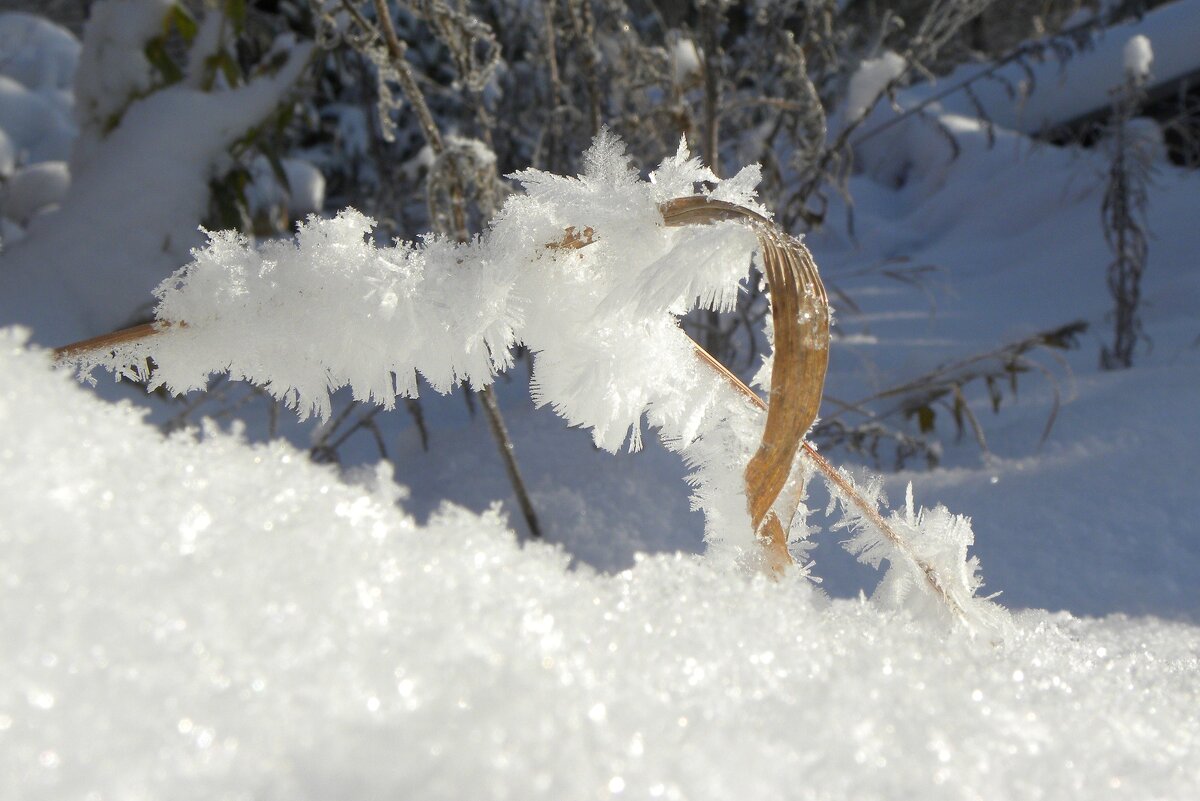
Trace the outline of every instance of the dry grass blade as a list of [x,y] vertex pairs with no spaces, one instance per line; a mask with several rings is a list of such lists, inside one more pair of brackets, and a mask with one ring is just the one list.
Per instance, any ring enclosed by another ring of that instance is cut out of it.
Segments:
[[[965,611],[945,588],[935,568],[913,553],[907,542],[896,532],[874,506],[863,498],[848,480],[808,442],[803,440],[800,445],[800,450],[849,502],[855,506],[871,524],[920,570],[928,585],[958,618],[965,619]],[[726,378],[733,386],[762,411],[769,412],[769,407],[758,395],[698,344],[694,343],[697,356]],[[776,552],[771,544],[772,556]],[[786,556],[790,563],[790,555]]]
[[[675,226],[710,223],[725,220],[748,220],[754,228],[759,239],[772,307],[775,354],[766,422],[762,442],[747,467],[744,479],[753,529],[765,540],[772,571],[779,572],[791,563],[784,524],[772,509],[788,481],[798,450],[819,409],[828,361],[830,317],[828,299],[810,254],[800,241],[781,233],[771,222],[747,209],[701,196],[676,199],[660,206],[666,226]],[[716,367],[719,363],[705,352],[705,361]]]
[[144,340],[168,330],[171,326],[158,323],[148,323],[120,330],[59,347],[54,350],[55,361],[65,361],[85,356],[90,353],[102,353],[123,344]]
[[873,505],[865,499],[844,476],[803,439],[819,408],[828,358],[829,336],[829,309],[826,294],[811,255],[801,242],[780,232],[771,222],[747,209],[697,196],[670,201],[659,208],[667,225],[702,224],[731,219],[743,219],[754,225],[759,240],[771,293],[775,346],[769,405],[698,344],[693,343],[698,357],[719,373],[768,416],[761,446],[746,469],[746,485],[753,525],[764,539],[771,568],[776,574],[792,563],[784,527],[772,508],[784,486],[797,451],[802,452],[850,504],[920,571],[929,587],[959,619],[966,619],[965,611],[946,588],[936,569],[916,554]]

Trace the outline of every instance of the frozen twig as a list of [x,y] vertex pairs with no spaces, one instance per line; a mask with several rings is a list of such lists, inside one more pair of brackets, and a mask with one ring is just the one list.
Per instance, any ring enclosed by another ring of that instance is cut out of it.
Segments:
[[[826,478],[836,495],[893,546],[896,554],[913,564],[936,597],[940,598],[956,617],[965,618],[965,613],[934,565],[923,559],[901,535],[838,469],[829,464],[804,437],[816,414],[821,398],[829,345],[829,305],[811,255],[799,241],[782,233],[763,216],[740,206],[700,195],[671,200],[660,206],[664,224],[671,227],[709,224],[729,220],[743,220],[754,228],[762,250],[764,269],[771,291],[775,349],[769,405],[695,342],[695,355],[724,378],[752,404],[767,414],[761,442],[745,469],[744,479],[750,522],[764,547],[768,569],[778,575],[791,565],[785,520],[790,521],[791,511],[777,508],[799,453],[804,455]],[[60,360],[74,360],[105,353],[134,341],[149,339],[167,330],[165,326],[151,324],[67,346],[56,351]],[[588,247],[598,240],[591,228],[565,230],[562,240],[547,244],[548,248],[576,250]]]

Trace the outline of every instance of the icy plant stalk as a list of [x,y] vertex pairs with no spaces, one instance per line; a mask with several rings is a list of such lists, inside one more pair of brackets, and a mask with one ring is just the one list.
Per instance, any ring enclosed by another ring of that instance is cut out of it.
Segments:
[[1133,120],[1145,99],[1145,86],[1153,60],[1153,54],[1149,40],[1143,34],[1131,38],[1124,48],[1126,82],[1113,90],[1112,118],[1109,126],[1112,152],[1108,180],[1102,204],[1102,219],[1106,241],[1113,254],[1107,277],[1109,289],[1114,301],[1112,316],[1114,327],[1113,345],[1102,348],[1101,365],[1106,370],[1132,367],[1133,352],[1143,332],[1139,313],[1141,280],[1148,258],[1148,242],[1145,225],[1148,185],[1154,146],[1148,136],[1133,125]]
[[[665,202],[694,194],[698,185],[712,184],[698,204],[732,209],[765,222],[767,214],[753,199],[759,169],[752,166],[721,182],[683,146],[642,182],[617,138],[603,131],[585,156],[586,171],[574,179],[528,169],[515,175],[525,192],[510,198],[484,235],[466,244],[439,237],[379,248],[370,237],[372,221],[351,209],[330,220],[309,219],[293,241],[252,247],[235,233],[211,234],[209,246],[195,252],[193,262],[157,289],[160,334],[77,356],[85,371],[101,365],[180,393],[201,387],[218,370],[254,382],[305,415],[329,416],[331,390],[348,385],[357,399],[392,406],[397,397],[416,394],[415,371],[439,392],[465,381],[483,387],[512,362],[512,347],[523,342],[535,355],[531,390],[538,405],[549,404],[571,424],[588,428],[599,448],[638,450],[647,424],[692,467],[693,503],[705,514],[707,543],[718,558],[756,562],[762,557],[743,479],[764,438],[763,402],[696,355],[696,346],[679,328],[678,319],[697,304],[715,310],[731,310],[759,242],[754,229],[736,220],[675,228],[663,222],[683,209]],[[773,516],[795,539],[807,537],[805,509],[796,507],[813,464],[832,470],[809,448],[809,461],[784,464],[781,500],[754,517]],[[960,607],[975,603],[968,588],[960,597]],[[151,375],[143,368],[150,357],[156,366]]]
[[915,508],[912,484],[907,487],[904,511],[890,513],[886,519],[877,507],[886,505],[881,479],[873,476],[864,487],[843,470],[836,475],[829,475],[830,513],[839,506],[843,515],[833,529],[847,529],[854,535],[844,545],[859,561],[877,568],[886,560],[889,567],[874,594],[874,600],[888,608],[907,608],[918,613],[938,615],[945,612],[975,627],[1000,631],[1006,624],[1006,616],[1001,608],[975,596],[982,584],[977,557],[967,557],[967,549],[974,542],[969,518],[953,514],[940,504],[932,510]]

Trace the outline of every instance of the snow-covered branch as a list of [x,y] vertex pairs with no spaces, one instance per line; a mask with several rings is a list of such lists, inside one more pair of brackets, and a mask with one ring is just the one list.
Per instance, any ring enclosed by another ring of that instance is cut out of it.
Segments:
[[[293,241],[254,246],[235,232],[210,234],[209,244],[158,290],[156,335],[66,351],[86,374],[99,365],[177,393],[202,388],[216,371],[260,385],[304,415],[330,416],[332,390],[349,386],[357,399],[389,406],[417,392],[416,374],[443,393],[462,382],[484,387],[513,362],[512,347],[522,343],[536,355],[531,390],[537,403],[551,405],[569,424],[589,428],[598,447],[639,449],[645,423],[693,467],[694,504],[705,513],[709,547],[735,560],[762,561],[775,571],[790,563],[788,540],[807,537],[804,487],[815,466],[845,485],[810,447],[808,460],[796,459],[819,403],[829,345],[829,306],[815,266],[802,245],[778,233],[754,198],[756,166],[721,182],[680,144],[678,152],[641,181],[620,140],[605,130],[585,156],[586,172],[574,179],[529,169],[516,175],[526,192],[511,197],[486,233],[467,243],[431,236],[418,243],[375,244],[370,218],[350,209],[329,220],[309,219]],[[730,375],[695,357],[696,346],[679,328],[677,319],[697,305],[719,311],[732,308],[758,246],[772,295],[775,357],[770,374],[769,408]],[[840,493],[855,524],[867,521],[892,562],[912,565],[924,588],[962,619],[976,586],[973,567],[962,581],[945,564],[919,555],[852,487]],[[970,529],[958,519],[937,531],[967,549]],[[901,522],[918,535],[922,525],[911,513]]]

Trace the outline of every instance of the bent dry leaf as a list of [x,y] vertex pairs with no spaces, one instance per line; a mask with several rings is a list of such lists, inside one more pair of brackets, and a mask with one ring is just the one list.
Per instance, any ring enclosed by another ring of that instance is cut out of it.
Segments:
[[761,444],[745,472],[746,488],[753,526],[764,540],[770,568],[777,575],[793,562],[787,547],[787,532],[773,507],[785,485],[797,452],[802,452],[841,495],[920,572],[928,586],[957,619],[967,622],[967,615],[935,567],[915,553],[910,545],[837,469],[803,439],[819,408],[828,360],[830,318],[828,299],[813,259],[802,243],[782,232],[767,219],[747,209],[700,196],[672,200],[659,207],[667,226],[710,223],[731,219],[747,220],[757,232],[770,291],[775,347],[769,405],[698,344],[694,345],[698,357],[719,373],[768,415]]
[[[745,483],[752,525],[766,547],[771,570],[778,573],[791,563],[785,525],[773,508],[786,484],[805,434],[817,416],[828,363],[830,336],[829,300],[810,253],[800,241],[783,233],[767,219],[743,207],[699,196],[671,200],[660,207],[666,226],[705,224],[727,220],[746,220],[758,236],[771,301],[775,352],[766,422],[760,446],[746,468]],[[742,385],[710,355],[697,345],[705,362]]]

